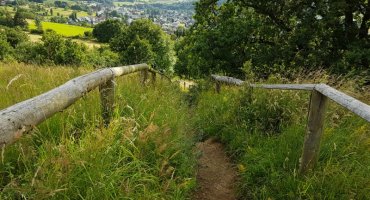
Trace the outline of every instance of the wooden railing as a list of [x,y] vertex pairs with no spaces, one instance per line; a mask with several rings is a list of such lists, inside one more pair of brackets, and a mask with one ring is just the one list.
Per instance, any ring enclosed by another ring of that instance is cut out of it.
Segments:
[[[323,127],[327,102],[328,98],[334,101],[357,115],[370,122],[370,106],[331,87],[325,84],[249,84],[250,87],[257,88],[269,89],[292,90],[302,90],[311,91],[311,95],[309,107],[307,130],[304,143],[302,155],[300,161],[300,172],[304,173],[310,169],[312,169],[316,162],[319,154],[320,146],[320,142],[323,132]],[[235,78],[223,76],[211,75],[216,84],[216,91],[219,93],[221,89],[221,84],[223,83],[240,86],[246,83],[245,82]]]
[[92,72],[88,74],[80,76],[71,80],[60,86],[40,95],[6,108],[0,111],[0,146],[11,143],[22,136],[26,132],[30,130],[34,127],[52,116],[56,113],[64,110],[90,91],[98,87],[99,87],[102,109],[102,114],[105,126],[109,123],[112,115],[114,100],[114,95],[115,87],[114,78],[124,75],[136,72],[141,71],[141,82],[145,83],[148,77],[148,71],[152,75],[151,79],[155,83],[157,71],[153,70],[146,64],[140,64],[134,65],[120,67],[106,68]]

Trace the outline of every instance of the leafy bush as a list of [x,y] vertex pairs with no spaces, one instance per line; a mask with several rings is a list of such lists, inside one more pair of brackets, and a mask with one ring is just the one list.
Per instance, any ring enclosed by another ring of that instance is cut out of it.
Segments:
[[173,66],[175,61],[175,57],[173,49],[173,43],[169,37],[159,26],[155,24],[151,21],[146,19],[141,19],[135,21],[128,27],[110,41],[110,46],[114,52],[118,52],[121,56],[121,62],[125,64],[135,64],[140,61],[151,63],[153,67],[159,70],[171,72],[173,71]]
[[3,60],[11,54],[13,49],[9,43],[7,42],[6,37],[7,36],[5,36],[0,33],[0,60]]
[[46,62],[43,53],[43,48],[42,44],[38,43],[28,42],[24,42],[17,46],[15,50],[15,57],[18,61],[26,63],[40,64],[51,64]]
[[111,51],[109,48],[105,47],[100,47],[102,48],[95,48],[89,51],[87,55],[87,60],[89,64],[90,65],[91,65],[95,68],[114,67],[119,65],[119,55],[116,53]]
[[84,34],[85,37],[90,39],[94,37],[93,36],[92,31],[85,31]]
[[25,33],[19,28],[11,28],[5,27],[1,30],[0,28],[0,32],[4,32],[3,33],[6,37],[7,42],[14,48],[18,45],[29,40],[29,36]]
[[115,20],[109,19],[105,21],[100,23],[95,26],[92,33],[95,38],[100,42],[105,42],[105,43],[109,42],[112,38],[120,34],[121,33],[124,26],[124,24],[118,20]]

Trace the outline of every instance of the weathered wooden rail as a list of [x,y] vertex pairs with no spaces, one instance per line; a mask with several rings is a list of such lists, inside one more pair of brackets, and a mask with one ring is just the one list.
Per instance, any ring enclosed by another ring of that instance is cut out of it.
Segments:
[[0,146],[11,143],[22,136],[26,132],[30,130],[34,127],[52,116],[56,113],[64,110],[90,91],[98,87],[100,92],[102,109],[102,114],[105,126],[107,125],[111,119],[113,108],[115,87],[114,78],[136,72],[141,71],[141,81],[144,85],[148,77],[148,73],[152,73],[152,81],[154,82],[156,78],[156,71],[152,69],[146,64],[140,64],[134,65],[120,67],[106,68],[92,72],[88,74],[77,77],[60,86],[40,95],[6,108],[0,111]]
[[[307,130],[304,143],[302,155],[300,161],[300,172],[304,173],[313,168],[313,167],[317,161],[320,149],[320,143],[323,132],[325,113],[328,98],[351,111],[357,115],[370,122],[370,106],[356,99],[333,88],[325,84],[249,84],[250,87],[257,88],[269,89],[292,90],[302,90],[311,91],[311,95],[309,107]],[[216,91],[220,92],[222,83],[240,86],[246,83],[245,82],[235,78],[223,76],[212,75],[212,79],[214,79],[216,83]]]

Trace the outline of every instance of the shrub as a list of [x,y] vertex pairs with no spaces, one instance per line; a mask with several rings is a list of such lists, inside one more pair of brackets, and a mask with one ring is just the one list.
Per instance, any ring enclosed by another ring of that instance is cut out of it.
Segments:
[[[112,39],[110,43],[110,47],[115,51],[120,53],[121,57],[121,61],[125,64],[135,64],[139,61],[143,61],[151,63],[153,67],[159,70],[170,72],[174,71],[173,70],[173,66],[175,61],[175,57],[173,49],[173,43],[169,37],[161,28],[161,27],[155,24],[151,21],[146,19],[141,19],[133,22],[128,28],[123,30],[119,35]],[[134,50],[137,46],[140,50]],[[137,59],[134,57],[140,54],[140,55]]]
[[100,23],[95,26],[92,33],[95,38],[100,42],[104,42],[106,43],[108,42],[114,37],[121,33],[124,24],[118,20],[113,20],[109,19],[105,21]]
[[6,36],[6,39],[9,44],[14,48],[21,43],[25,42],[29,40],[29,36],[25,33],[19,28],[15,27],[17,28],[4,28],[3,31]]
[[11,54],[13,49],[9,43],[7,41],[5,37],[6,36],[1,35],[1,32],[0,35],[0,60],[3,60]]
[[94,48],[94,49],[89,51],[87,55],[87,60],[89,65],[91,65],[95,68],[113,67],[118,66],[119,62],[119,57],[117,53],[111,51],[109,48],[105,47],[100,47],[102,48]]
[[93,36],[92,31],[85,31],[84,34],[85,37],[91,39]]
[[18,45],[15,50],[15,57],[18,61],[26,63],[41,64],[47,64],[46,62],[46,58],[45,58],[43,46],[41,43],[25,42]]

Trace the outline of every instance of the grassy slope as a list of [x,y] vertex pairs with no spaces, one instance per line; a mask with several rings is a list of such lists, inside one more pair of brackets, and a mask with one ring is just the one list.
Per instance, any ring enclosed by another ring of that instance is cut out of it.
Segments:
[[[309,94],[304,92],[238,89],[225,87],[219,95],[208,89],[197,94],[197,107],[193,109],[192,121],[178,89],[162,83],[153,88],[139,86],[136,76],[128,76],[117,79],[118,84],[115,117],[108,129],[103,128],[100,120],[99,98],[96,91],[79,101],[71,107],[48,120],[29,135],[24,137],[18,142],[6,148],[1,158],[0,170],[2,191],[0,199],[12,199],[23,196],[35,199],[53,198],[58,199],[108,199],[121,198],[144,199],[185,199],[188,191],[194,187],[194,159],[191,149],[192,143],[189,133],[193,124],[199,133],[199,138],[215,136],[227,144],[230,155],[234,158],[240,173],[240,197],[250,199],[366,199],[370,194],[370,153],[370,124],[330,101],[326,120],[325,131],[318,164],[314,171],[302,176],[297,173],[304,137]],[[48,90],[88,70],[66,68],[37,68],[30,66],[1,64],[0,69],[0,109]],[[5,89],[11,79],[20,73],[22,76]],[[357,97],[368,103],[367,91]],[[354,89],[341,87],[348,93],[353,93]]]
[[[59,16],[69,17],[69,15],[71,15],[74,11],[77,12],[77,17],[82,17],[89,16],[89,14],[87,12],[83,11],[77,11],[70,9],[66,9],[62,8],[52,7],[53,11],[53,16],[58,16],[57,15],[58,12],[61,15]],[[52,16],[46,16],[46,18],[51,18]],[[41,12],[40,14],[42,14]],[[50,12],[49,13],[50,15]]]
[[[194,159],[191,148],[192,142],[188,134],[189,126],[186,108],[181,99],[181,94],[176,86],[171,86],[159,79],[155,89],[151,86],[143,87],[139,84],[138,77],[134,75],[117,78],[117,88],[115,116],[109,128],[103,128],[100,116],[99,96],[95,90],[63,112],[56,115],[39,126],[29,134],[24,136],[16,143],[6,147],[1,157],[0,170],[0,183],[2,190],[0,194],[0,199],[12,199],[24,197],[31,199],[113,199],[121,198],[138,199],[183,199],[187,196],[187,192],[194,186]],[[75,76],[86,72],[87,70],[57,67],[51,68],[39,68],[17,64],[0,64],[0,109],[43,92],[56,86]],[[23,75],[16,80],[6,89],[7,85],[12,78],[19,74]]]
[[[240,197],[248,199],[367,199],[370,195],[370,177],[369,173],[370,167],[370,124],[341,107],[331,101],[326,118],[325,131],[321,146],[321,151],[318,164],[313,172],[308,173],[305,177],[298,175],[297,171],[305,134],[306,116],[309,98],[308,92],[276,91],[257,89],[253,91],[233,88],[224,88],[221,94],[216,94],[212,91],[206,91],[199,94],[197,107],[195,111],[196,125],[201,137],[215,136],[227,144],[229,152],[234,158],[240,173]],[[368,104],[368,96],[358,96]],[[344,90],[350,93],[355,90]]]
[[[85,31],[92,31],[92,28],[83,27],[79,26],[64,24],[49,22],[42,22],[42,25],[44,30],[51,29],[55,31],[59,34],[67,37],[72,36],[83,35]],[[28,20],[29,25],[29,29],[37,29],[33,20]]]
[[[77,42],[81,44],[85,44],[87,47],[92,48],[92,49],[96,47],[98,48],[102,46],[102,44],[92,40],[75,39],[73,39],[71,40]],[[30,38],[30,41],[33,42],[40,42],[42,37],[42,35],[27,33]]]

